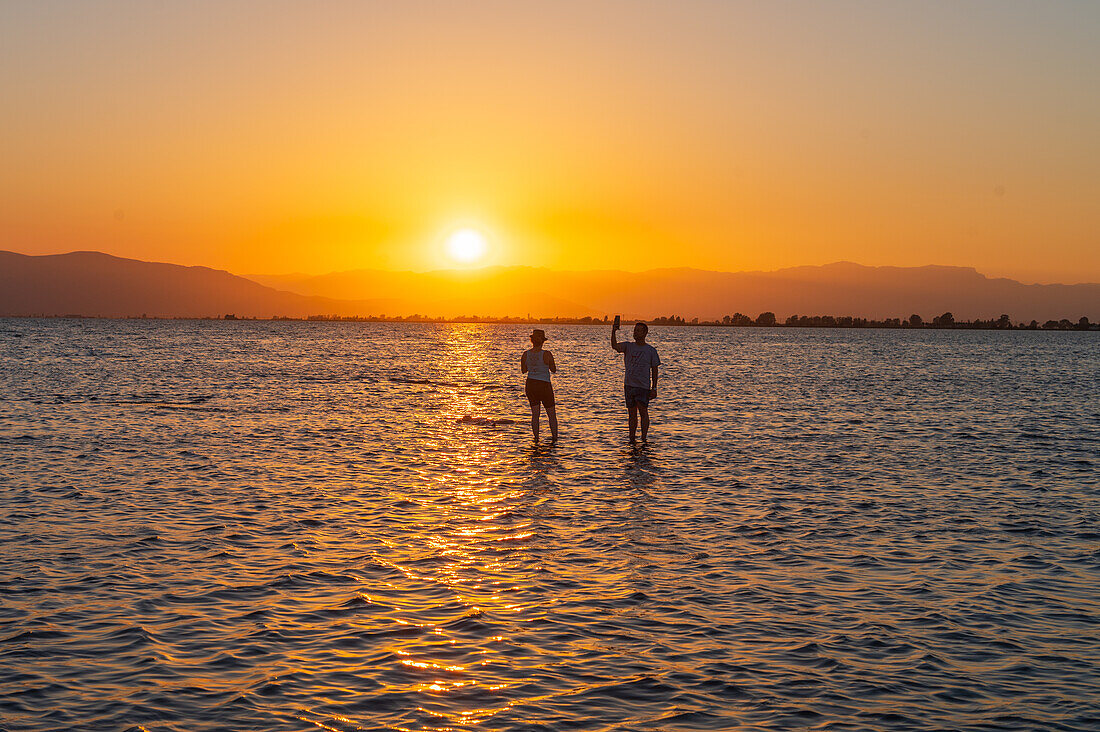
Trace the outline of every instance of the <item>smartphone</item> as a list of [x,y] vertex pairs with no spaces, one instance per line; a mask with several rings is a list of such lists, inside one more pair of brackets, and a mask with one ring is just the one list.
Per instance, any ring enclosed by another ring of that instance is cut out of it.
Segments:
[[614,319],[613,328],[614,329],[619,329],[620,325],[620,316],[616,315]]

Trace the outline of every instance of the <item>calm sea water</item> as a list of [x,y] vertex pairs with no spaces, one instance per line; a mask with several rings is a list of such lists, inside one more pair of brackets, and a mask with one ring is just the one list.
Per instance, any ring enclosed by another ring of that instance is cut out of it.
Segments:
[[[0,724],[4,730],[532,730],[869,729],[1094,730],[1100,727],[1100,341],[1096,333],[655,328],[651,336],[665,363],[649,446],[628,446],[619,361],[603,327],[549,327],[563,433],[557,446],[531,444],[518,366],[527,328],[483,325],[7,320],[0,324]],[[517,423],[457,424],[464,415]]]

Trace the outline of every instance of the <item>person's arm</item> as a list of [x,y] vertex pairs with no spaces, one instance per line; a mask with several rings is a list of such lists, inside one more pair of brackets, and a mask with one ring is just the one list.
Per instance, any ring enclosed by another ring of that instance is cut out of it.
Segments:
[[657,394],[657,386],[659,373],[658,364],[654,363],[651,367],[651,377],[652,387],[650,393],[650,399],[656,398]]
[[526,374],[528,371],[528,366],[526,360],[526,351],[521,356],[521,373]]
[[613,349],[619,352],[623,352],[624,348],[624,344],[619,343],[617,340],[617,327],[613,325],[611,335],[611,345]]
[[556,364],[552,353],[548,351],[544,351],[544,363],[546,363],[551,373],[556,373],[557,371]]

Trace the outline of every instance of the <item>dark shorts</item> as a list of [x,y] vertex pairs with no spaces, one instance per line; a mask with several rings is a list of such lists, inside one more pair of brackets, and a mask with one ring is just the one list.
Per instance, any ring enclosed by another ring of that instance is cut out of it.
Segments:
[[540,403],[548,407],[555,407],[555,399],[553,389],[551,382],[528,378],[525,385],[525,393],[532,407]]
[[626,406],[632,408],[639,405],[644,407],[648,407],[650,400],[650,389],[646,388],[626,385],[624,387]]

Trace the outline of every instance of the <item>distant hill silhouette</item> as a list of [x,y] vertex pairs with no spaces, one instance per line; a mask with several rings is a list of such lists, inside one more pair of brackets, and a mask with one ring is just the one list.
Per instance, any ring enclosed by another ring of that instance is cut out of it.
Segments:
[[122,317],[147,315],[151,317],[202,317],[234,314],[240,317],[301,317],[322,313],[350,315],[383,307],[381,302],[354,302],[282,292],[221,270],[142,261],[85,251],[59,255],[29,256],[0,250],[0,315],[72,315]]
[[501,267],[421,273],[360,270],[317,276],[295,275],[242,277],[220,270],[126,259],[95,252],[32,256],[0,251],[0,315],[45,315],[207,317],[231,313],[241,317],[332,315],[381,315],[582,317],[621,313],[629,317],[683,316],[716,319],[739,312],[753,316],[771,310],[782,320],[789,315],[848,315],[867,318],[905,318],[914,313],[928,319],[950,310],[956,319],[992,319],[1006,312],[1014,322],[1066,318],[1100,320],[1100,284],[1026,285],[1012,280],[988,278],[971,268],[937,266],[915,267],[868,267],[846,262],[762,272],[715,272],[684,268],[630,273],[619,271],[557,271],[526,267]]
[[972,268],[941,266],[907,267],[868,267],[845,261],[828,265],[796,267],[769,272],[717,272],[686,268],[653,270],[637,273],[617,271],[556,271],[526,267],[499,267],[468,271],[443,271],[423,273],[358,270],[315,276],[250,277],[259,281],[303,294],[345,298],[378,297],[394,303],[389,312],[453,316],[458,314],[583,316],[622,313],[631,317],[652,317],[673,314],[710,320],[740,312],[753,316],[771,310],[782,319],[791,314],[851,315],[869,318],[907,317],[914,312],[928,319],[950,310],[956,319],[995,318],[1005,312],[1015,321],[1088,317],[1095,321],[1100,315],[1100,284],[1054,285],[1025,285],[1013,280],[986,277]]

